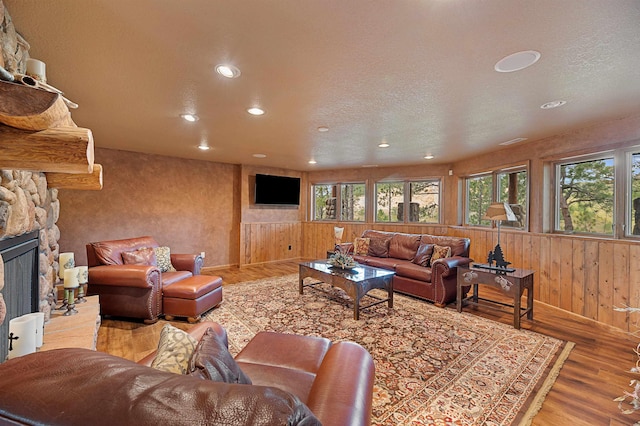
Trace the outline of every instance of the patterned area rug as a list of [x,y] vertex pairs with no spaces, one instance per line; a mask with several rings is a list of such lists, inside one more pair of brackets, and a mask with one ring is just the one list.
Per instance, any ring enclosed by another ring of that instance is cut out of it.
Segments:
[[[220,307],[209,312],[206,319],[221,323],[228,331],[231,352],[235,355],[260,330],[328,337],[332,341],[349,340],[357,342],[366,348],[375,360],[376,374],[373,405],[373,425],[500,425],[527,424],[539,409],[546,394],[552,385],[573,344],[525,330],[516,330],[509,325],[498,323],[467,313],[438,308],[426,302],[395,294],[393,310],[383,303],[361,312],[359,321],[354,321],[352,307],[341,304],[318,291],[306,288],[303,295],[299,295],[297,274],[224,287],[224,300]],[[335,298],[350,300],[341,290],[325,286]]]

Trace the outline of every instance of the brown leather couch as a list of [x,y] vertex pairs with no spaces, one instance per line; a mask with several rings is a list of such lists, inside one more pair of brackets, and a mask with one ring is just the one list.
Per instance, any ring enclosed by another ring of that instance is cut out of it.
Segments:
[[[362,238],[376,239],[381,244],[372,244],[367,255],[353,255],[354,259],[359,263],[395,271],[393,282],[394,291],[429,300],[441,307],[456,300],[457,286],[457,266],[469,264],[473,260],[468,257],[470,242],[469,238],[462,238],[424,234],[412,234],[388,232],[372,230],[367,230],[362,234]],[[430,262],[425,266],[414,263],[418,254],[419,247],[430,244],[451,247],[451,256]],[[353,251],[353,244],[346,244],[348,250]],[[467,294],[469,287],[465,287],[463,297]]]
[[[137,363],[107,354],[81,349],[60,349],[23,356],[0,364],[0,424],[98,425],[305,425],[369,425],[371,418],[374,372],[373,360],[365,349],[353,342],[332,343],[325,338],[263,332],[257,334],[236,357],[237,363],[252,381],[252,385],[219,383],[195,377],[159,371],[149,367],[155,353]],[[199,339],[209,326],[227,343],[225,330],[217,323],[203,322],[188,332]]]
[[[221,277],[213,277],[191,279],[199,274],[204,260],[199,254],[170,254],[171,262],[177,271],[162,272],[155,266],[124,263],[122,253],[131,253],[140,249],[159,247],[158,243],[150,236],[135,238],[88,243],[86,247],[89,270],[89,277],[87,291],[87,295],[99,295],[100,300],[101,314],[108,315],[143,319],[145,323],[155,323],[159,316],[165,313],[177,316],[187,316],[197,321],[196,311],[205,311],[220,303],[222,296]],[[168,306],[173,311],[165,312],[163,306],[163,289],[178,283],[170,295]],[[192,295],[192,300],[178,299],[189,297],[188,293]],[[198,291],[205,288],[206,292]]]

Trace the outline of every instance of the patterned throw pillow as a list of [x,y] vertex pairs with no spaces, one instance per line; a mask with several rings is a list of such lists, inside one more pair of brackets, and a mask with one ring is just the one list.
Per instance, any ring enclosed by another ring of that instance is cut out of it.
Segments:
[[369,250],[370,239],[368,238],[355,238],[354,245],[354,253],[357,255],[367,255]]
[[434,244],[421,243],[417,251],[415,256],[412,261],[412,263],[425,267],[428,266],[432,256],[434,247]]
[[125,264],[140,265],[144,265],[157,266],[157,261],[155,252],[153,248],[141,248],[141,249],[122,253],[122,257]]
[[165,246],[163,247],[158,247],[154,248],[155,253],[157,261],[157,265],[161,272],[177,271],[176,270],[171,263],[170,252],[170,248]]
[[442,246],[434,245],[432,257],[431,255],[431,264],[436,260],[440,259],[445,258],[451,257],[451,248],[447,246]]
[[186,374],[189,370],[189,361],[198,343],[196,339],[187,333],[167,323],[162,329],[159,342],[156,356],[152,363],[152,367],[159,370],[181,374]]
[[252,384],[251,380],[242,371],[229,352],[225,344],[215,332],[212,328],[208,328],[198,344],[189,362],[189,374],[198,377],[218,382],[246,384]]

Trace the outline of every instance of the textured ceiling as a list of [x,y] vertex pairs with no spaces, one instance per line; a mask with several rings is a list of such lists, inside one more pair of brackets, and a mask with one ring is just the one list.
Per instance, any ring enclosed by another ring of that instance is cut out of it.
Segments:
[[[446,163],[500,148],[499,143],[519,137],[535,140],[598,122],[640,113],[640,0],[275,0],[55,0],[3,0],[18,30],[31,44],[31,56],[46,61],[48,82],[81,106],[72,115],[78,125],[92,129],[97,147],[102,147],[230,163],[262,165],[298,170],[430,163],[423,156],[428,153],[435,156],[431,163]],[[535,65],[515,73],[497,73],[493,65],[503,57],[521,50],[537,50],[543,55]],[[215,64],[231,62],[243,71],[241,77],[229,81],[214,73]],[[540,110],[540,104],[563,99],[568,104],[553,110]],[[245,109],[258,104],[267,111],[261,118],[248,115]],[[198,114],[201,120],[190,124],[178,117],[187,111]],[[202,139],[212,148],[205,152],[196,148]],[[383,139],[391,145],[386,150],[377,146]],[[329,126],[329,132],[317,132],[319,126]],[[254,153],[266,154],[266,159],[253,158]]]

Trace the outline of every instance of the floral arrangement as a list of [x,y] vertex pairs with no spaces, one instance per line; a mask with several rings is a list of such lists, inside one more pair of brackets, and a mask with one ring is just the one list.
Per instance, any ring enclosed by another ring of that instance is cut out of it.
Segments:
[[[618,404],[619,409],[625,414],[631,414],[639,410],[640,410],[640,379],[635,378],[630,381],[629,386],[633,388],[632,392],[625,391],[623,395],[613,400],[619,403]],[[637,357],[636,364],[629,371],[637,375],[640,373],[640,343],[634,350]],[[629,306],[621,308],[614,307],[615,311],[634,313],[635,312],[640,312],[640,308],[628,307]],[[640,421],[634,423],[634,426],[640,426]]]
[[334,254],[330,256],[328,262],[330,265],[344,269],[349,269],[357,266],[357,263],[352,256],[348,254],[348,249],[342,246],[338,245]]

